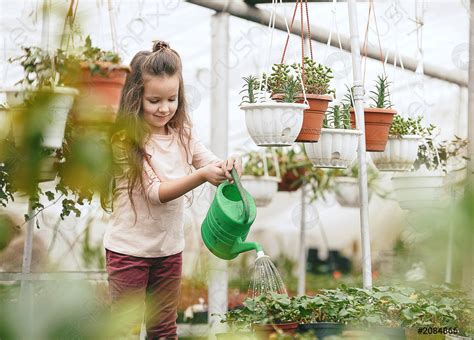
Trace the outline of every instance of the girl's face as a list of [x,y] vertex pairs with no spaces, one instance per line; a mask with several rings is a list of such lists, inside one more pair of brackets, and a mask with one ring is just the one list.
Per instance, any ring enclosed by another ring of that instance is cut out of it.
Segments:
[[157,134],[167,134],[166,124],[171,120],[176,112],[178,105],[179,76],[176,74],[172,76],[160,76],[144,75],[144,91],[142,104],[145,122],[151,127],[152,133]]

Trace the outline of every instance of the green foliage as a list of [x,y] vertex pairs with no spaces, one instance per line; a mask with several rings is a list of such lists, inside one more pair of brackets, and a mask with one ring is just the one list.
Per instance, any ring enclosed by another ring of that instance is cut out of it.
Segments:
[[24,86],[28,88],[38,88],[56,86],[72,86],[76,84],[80,75],[81,67],[86,65],[90,70],[91,74],[99,74],[106,75],[120,64],[121,60],[117,53],[109,51],[104,51],[98,47],[94,47],[89,36],[87,36],[84,45],[67,51],[61,49],[51,52],[46,51],[39,47],[22,47],[23,53],[21,56],[10,58],[8,62],[19,62],[24,71],[24,77],[16,83]]
[[247,77],[242,77],[242,78],[245,82],[244,86],[243,84],[243,89],[239,92],[242,93],[246,93],[246,96],[245,94],[243,95],[241,104],[244,103],[256,103],[256,100],[255,91],[258,90],[259,84],[259,82],[257,78],[252,75],[251,75]]
[[[274,64],[270,75],[264,73],[262,76],[262,90],[270,94],[273,99],[289,103],[295,102],[296,96],[302,94],[301,75],[301,64],[295,63],[291,65],[283,64]],[[330,82],[333,77],[331,68],[315,62],[309,58],[305,57],[304,81],[305,91],[308,94],[322,95],[327,94],[335,94],[335,90],[330,88]],[[246,92],[246,95],[242,98],[242,102],[247,103],[251,103],[255,102],[255,98],[254,91],[260,88],[259,80],[255,76],[243,77],[245,83],[241,92]]]
[[376,81],[375,90],[369,92],[373,95],[369,98],[373,101],[373,105],[370,107],[390,109],[392,106],[390,99],[390,95],[389,88],[390,83],[385,75],[379,75]]
[[435,127],[431,125],[429,127],[422,131],[423,139],[423,143],[419,146],[417,158],[414,164],[414,170],[419,169],[423,164],[428,170],[433,171],[438,169],[444,172],[448,172],[448,165],[451,163],[458,163],[467,159],[467,152],[468,140],[456,136],[450,141],[445,141],[436,144],[431,134]]
[[271,293],[270,294],[262,295],[252,299],[245,299],[243,308],[229,311],[223,317],[221,321],[223,323],[228,323],[232,330],[251,330],[253,325],[260,324],[275,324],[295,321],[298,315],[298,309],[294,299],[283,294]]
[[[296,188],[300,186],[304,183],[308,185],[310,201],[314,201],[319,198],[324,198],[325,193],[333,189],[334,178],[339,170],[314,168],[305,151],[298,147],[291,148],[272,148],[277,158],[281,178],[285,180],[290,180],[289,187]],[[259,176],[264,176],[264,167],[263,156],[261,152],[251,151],[242,156],[243,164],[243,175]],[[266,148],[265,154],[269,176],[276,176],[276,172],[271,148]]]
[[[303,77],[306,93],[309,94],[320,95],[331,94],[335,95],[335,90],[330,88],[330,82],[333,77],[331,68],[325,66],[314,61],[308,57],[304,57],[304,79]],[[302,71],[301,64],[295,63],[291,67],[296,71],[297,78],[300,82]]]
[[246,299],[243,308],[231,311],[226,314],[222,321],[237,329],[250,329],[252,325],[259,323],[278,322],[294,322],[303,323],[332,322],[350,325],[366,327],[382,326],[392,328],[398,327],[415,328],[426,326],[433,327],[449,327],[458,329],[463,334],[468,334],[473,331],[472,326],[474,319],[472,311],[472,303],[465,293],[451,289],[446,286],[434,286],[418,289],[400,286],[384,286],[367,289],[350,287],[343,285],[339,288],[323,290],[313,296],[288,297],[284,295],[275,294],[260,296],[254,299]]
[[409,117],[408,118],[404,118],[399,115],[395,115],[392,122],[389,133],[392,136],[399,137],[408,135],[431,136],[432,132],[435,127],[432,124],[425,128],[422,124],[423,117],[419,116],[414,119]]
[[299,81],[295,79],[291,79],[286,82],[283,87],[283,92],[284,96],[283,98],[283,102],[288,103],[294,103],[296,98],[296,95],[300,92],[301,88],[301,85]]
[[347,129],[351,129],[350,116],[350,107],[348,103],[343,103],[339,105],[334,105],[326,112],[323,123],[323,128]]

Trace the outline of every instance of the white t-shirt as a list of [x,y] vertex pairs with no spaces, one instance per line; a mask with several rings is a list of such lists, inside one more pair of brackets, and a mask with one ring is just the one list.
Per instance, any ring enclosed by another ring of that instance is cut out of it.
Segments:
[[[121,177],[116,179],[116,189],[114,193],[114,208],[111,219],[104,236],[104,244],[105,248],[115,252],[138,257],[162,257],[176,254],[183,251],[185,243],[184,236],[184,197],[180,197],[174,200],[164,203],[160,202],[159,193],[160,182],[177,179],[190,174],[193,168],[197,169],[220,160],[210,151],[192,134],[190,138],[188,158],[176,132],[170,128],[170,135],[161,135],[151,134],[145,145],[145,150],[150,155],[149,162],[144,161],[144,190],[133,190],[133,198],[136,214],[129,198],[127,187],[128,183],[126,176]],[[144,196],[147,195],[149,204]],[[185,140],[186,145],[189,140]]]

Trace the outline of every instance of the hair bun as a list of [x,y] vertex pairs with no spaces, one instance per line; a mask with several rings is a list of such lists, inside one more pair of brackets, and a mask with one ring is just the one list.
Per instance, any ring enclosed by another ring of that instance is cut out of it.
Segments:
[[160,51],[164,49],[169,49],[170,47],[168,43],[160,40],[156,40],[155,42],[154,40],[153,51],[154,52]]

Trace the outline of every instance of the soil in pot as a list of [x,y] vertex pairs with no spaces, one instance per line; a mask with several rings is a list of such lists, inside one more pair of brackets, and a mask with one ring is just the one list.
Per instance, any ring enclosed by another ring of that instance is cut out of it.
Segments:
[[303,324],[299,325],[298,328],[299,333],[303,333],[312,332],[319,339],[323,339],[326,337],[339,335],[343,332],[344,325],[342,324],[327,322],[322,322],[318,323]]
[[[390,126],[393,120],[393,117],[396,113],[396,111],[391,109],[371,108],[364,108],[365,128],[366,151],[379,152],[385,151],[384,150],[388,140]],[[356,127],[355,120],[355,112],[352,107],[350,110],[351,119],[350,117],[352,129]]]
[[[301,187],[302,183],[302,181],[297,182],[300,178],[300,177],[305,175],[306,171],[304,168],[296,168],[296,169],[287,171],[282,177],[281,182],[278,183],[278,191],[288,192],[292,192],[297,190]],[[297,174],[294,174],[295,170]]]
[[[319,141],[320,136],[324,118],[326,112],[329,104],[332,100],[332,97],[328,95],[319,95],[307,94],[306,97],[310,108],[304,111],[303,125],[299,134],[295,142],[304,142],[313,143]],[[303,103],[304,99],[302,95],[297,97],[297,103]]]

